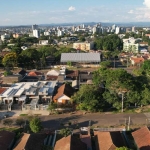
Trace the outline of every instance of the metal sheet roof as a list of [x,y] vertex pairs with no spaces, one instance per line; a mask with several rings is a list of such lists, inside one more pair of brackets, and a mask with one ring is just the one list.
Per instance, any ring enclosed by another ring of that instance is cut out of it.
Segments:
[[61,62],[69,62],[67,61],[76,62],[100,62],[101,60],[100,59],[100,55],[102,54],[98,53],[62,53],[61,56]]

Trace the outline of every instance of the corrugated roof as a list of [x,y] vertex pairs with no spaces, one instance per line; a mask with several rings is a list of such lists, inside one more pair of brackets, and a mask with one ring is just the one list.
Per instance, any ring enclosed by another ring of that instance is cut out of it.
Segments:
[[101,61],[100,58],[100,54],[98,53],[62,53],[61,56],[61,62],[69,62],[67,61],[76,62],[100,62]]

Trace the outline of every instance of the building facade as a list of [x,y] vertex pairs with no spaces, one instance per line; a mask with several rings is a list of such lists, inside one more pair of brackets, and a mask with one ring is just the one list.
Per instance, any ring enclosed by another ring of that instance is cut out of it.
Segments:
[[94,47],[94,43],[92,42],[88,43],[86,42],[82,43],[73,43],[73,48],[75,49],[89,51],[87,50],[92,50]]

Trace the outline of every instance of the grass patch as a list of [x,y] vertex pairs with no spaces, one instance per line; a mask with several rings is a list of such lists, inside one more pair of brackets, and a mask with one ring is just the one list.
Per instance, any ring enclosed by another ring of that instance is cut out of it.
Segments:
[[21,128],[14,128],[2,127],[4,128],[0,128],[0,131],[4,130],[8,131],[15,132],[19,129]]
[[135,109],[127,109],[123,112],[128,113],[135,113],[136,112]]
[[20,116],[28,116],[28,114],[20,114]]

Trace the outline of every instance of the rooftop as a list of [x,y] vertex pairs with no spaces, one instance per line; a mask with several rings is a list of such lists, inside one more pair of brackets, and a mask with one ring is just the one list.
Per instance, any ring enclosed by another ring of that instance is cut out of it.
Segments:
[[100,58],[100,54],[98,53],[63,53],[61,54],[61,58],[60,62],[69,62],[67,61],[74,62],[100,62],[101,61]]
[[150,148],[150,133],[149,129],[145,126],[146,127],[142,127],[142,128],[137,130],[133,132],[132,133],[133,139],[134,137],[135,142],[140,150],[149,150]]

